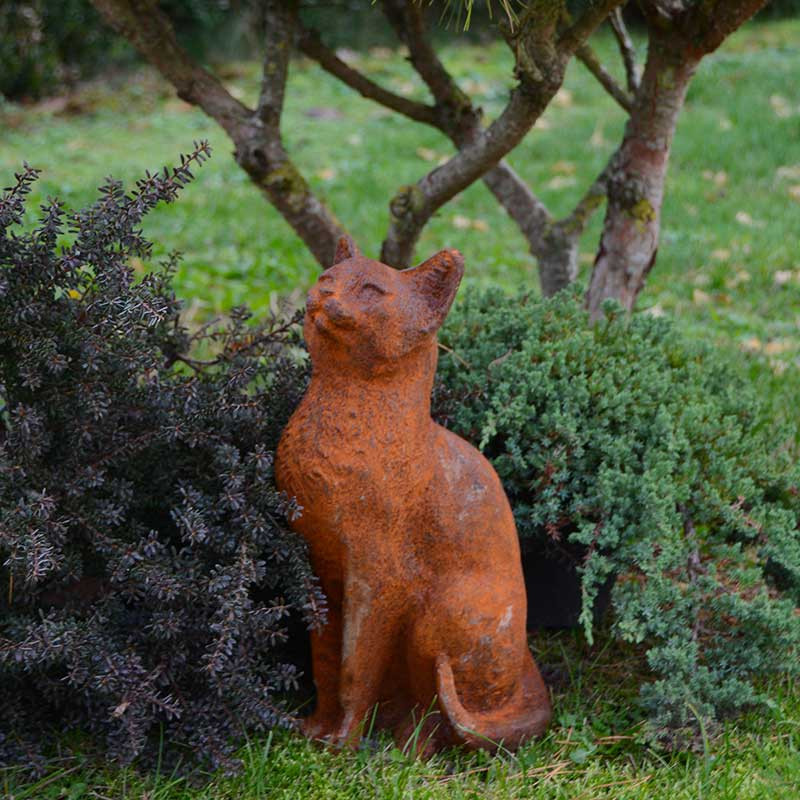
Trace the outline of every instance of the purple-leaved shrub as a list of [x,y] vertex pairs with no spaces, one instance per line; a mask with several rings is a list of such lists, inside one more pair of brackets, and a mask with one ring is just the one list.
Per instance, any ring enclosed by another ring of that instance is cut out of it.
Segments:
[[139,228],[142,218],[161,201],[172,202],[210,152],[202,142],[174,169],[147,175],[131,194],[109,178],[93,206],[71,214],[55,199],[43,207],[33,231],[22,230],[26,198],[38,173],[27,165],[0,197],[0,708],[0,761],[30,760],[46,740],[41,731],[60,733],[76,728],[98,734],[111,758],[127,762],[163,742],[180,743],[211,764],[229,764],[237,735],[292,721],[285,693],[295,686],[299,674],[284,650],[288,614],[295,609],[312,625],[324,618],[324,601],[309,568],[303,544],[283,523],[296,509],[273,486],[272,450],[306,383],[306,366],[299,354],[296,320],[252,325],[244,308],[191,334],[181,322],[179,303],[170,286],[176,255],[137,282],[130,265],[131,258],[150,259],[151,247]]

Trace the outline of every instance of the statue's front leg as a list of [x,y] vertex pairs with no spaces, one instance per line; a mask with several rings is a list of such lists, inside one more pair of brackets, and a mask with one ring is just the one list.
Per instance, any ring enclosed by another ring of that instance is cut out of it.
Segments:
[[338,729],[342,715],[339,698],[340,669],[342,657],[342,634],[341,605],[332,603],[328,610],[326,624],[319,630],[311,631],[311,642],[312,675],[316,690],[316,706],[313,713],[301,721],[300,726],[303,733],[310,738],[320,739],[333,736]]
[[342,653],[339,693],[342,716],[339,728],[333,739],[334,744],[355,746],[368,715],[380,698],[381,685],[396,643],[397,610],[392,608],[390,593],[385,585],[371,582],[359,577],[354,577],[345,581],[343,610]]

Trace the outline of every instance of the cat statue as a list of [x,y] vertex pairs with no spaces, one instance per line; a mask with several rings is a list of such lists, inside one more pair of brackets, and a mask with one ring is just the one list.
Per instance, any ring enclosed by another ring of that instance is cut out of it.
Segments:
[[324,271],[308,296],[303,332],[313,365],[310,385],[278,443],[275,466],[276,484],[302,506],[302,513],[291,525],[308,541],[311,563],[329,602],[328,622],[312,636],[312,672],[317,691],[316,709],[302,724],[303,733],[339,746],[356,744],[364,726],[390,728],[401,747],[412,737],[425,743],[425,753],[457,743],[475,749],[513,748],[545,731],[551,716],[549,696],[526,641],[526,600],[517,535],[510,506],[494,469],[476,448],[430,419],[430,398],[437,361],[437,331],[448,313],[463,274],[463,258],[457,250],[442,251],[415,268],[400,271],[362,256],[348,237],[337,246],[334,266]]

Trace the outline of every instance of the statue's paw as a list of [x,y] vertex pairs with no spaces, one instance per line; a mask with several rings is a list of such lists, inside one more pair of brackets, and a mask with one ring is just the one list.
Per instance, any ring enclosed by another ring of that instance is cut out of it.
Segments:
[[349,732],[340,729],[340,730],[329,736],[325,737],[326,743],[332,748],[339,750],[355,750],[359,747],[361,740],[360,732],[358,730]]
[[308,738],[316,740],[329,741],[334,738],[338,727],[336,721],[327,716],[312,714],[304,719],[300,720],[299,727],[302,734]]

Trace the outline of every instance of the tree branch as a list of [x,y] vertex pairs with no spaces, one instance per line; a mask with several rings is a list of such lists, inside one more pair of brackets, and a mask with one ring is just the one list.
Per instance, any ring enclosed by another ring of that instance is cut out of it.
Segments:
[[437,124],[436,109],[432,106],[410,100],[390,92],[356,70],[341,59],[331,50],[323,44],[316,32],[301,26],[298,41],[298,48],[307,56],[318,63],[323,69],[363,96],[413,120],[434,126]]
[[680,0],[639,0],[647,22],[649,39],[646,63],[618,155],[608,180],[605,222],[585,301],[593,319],[599,318],[604,298],[616,297],[630,312],[655,262],[658,250],[665,179],[675,130],[693,74],[704,55],[716,49],[727,36],[764,5],[765,0],[705,0],[693,4]]
[[154,0],[92,0],[93,4],[109,25],[128,39],[135,47],[175,88],[180,98],[199,107],[222,126],[232,139],[239,134],[242,125],[252,112],[229,93],[217,78],[195,63],[178,43],[170,20],[160,9]]
[[[398,0],[385,0],[384,8],[399,38],[409,46],[411,61],[436,98],[436,106],[429,106],[408,100],[387,91],[337,57],[320,39],[317,33],[303,28],[298,43],[301,50],[332,75],[363,96],[411,119],[428,124],[444,133],[459,147],[481,134],[480,111],[473,106],[469,98],[457,85],[428,43],[418,4]],[[542,203],[509,165],[502,161],[483,177],[484,181],[530,243],[532,250],[550,222],[550,214]],[[414,24],[406,25],[407,15],[416,18]]]
[[[475,126],[465,142],[455,141],[460,151],[443,165],[424,176],[414,185],[402,187],[390,204],[390,226],[382,248],[382,261],[397,266],[408,265],[422,229],[433,214],[446,202],[497,165],[502,158],[521,141],[547,106],[562,83],[565,69],[571,55],[607,14],[624,0],[602,0],[590,9],[560,38],[557,33],[558,22],[565,8],[563,0],[531,0],[516,31],[506,31],[509,44],[515,56],[516,70],[520,83],[512,92],[508,104],[499,117],[486,129]],[[430,80],[437,88],[431,90],[445,97],[443,78],[452,85],[452,79],[445,72],[444,76],[431,74]],[[514,173],[509,169],[504,176],[497,176],[511,180]],[[427,70],[429,65],[418,67]]]
[[382,6],[386,17],[398,36],[409,47],[409,59],[414,68],[429,88],[437,105],[444,106],[452,103],[453,99],[463,94],[432,48],[426,36],[424,16],[424,6],[414,0],[383,0]]
[[[460,148],[482,134],[481,115],[444,66],[427,38],[422,7],[417,3],[404,0],[384,0],[383,5],[387,18],[401,40],[408,46],[412,65],[428,86],[435,99],[438,115],[435,125]],[[484,182],[527,240],[534,255],[552,217],[546,207],[525,182],[505,161],[501,161],[483,176]]]
[[482,177],[484,182],[510,217],[516,224],[526,239],[533,254],[536,255],[546,231],[552,220],[551,214],[545,205],[533,192],[526,183],[512,168],[507,162],[502,161]]
[[635,48],[625,25],[621,8],[616,8],[608,17],[621,54],[625,68],[628,92],[634,94],[639,90],[640,76],[636,58]]
[[580,236],[585,230],[591,218],[605,199],[607,194],[609,179],[619,154],[619,149],[610,156],[604,168],[568,215],[557,222],[559,226],[573,234]]
[[703,55],[709,54],[718,48],[726,38],[763,7],[769,0],[706,0],[695,6],[690,7],[686,14],[687,19],[683,28],[687,35],[691,36],[693,25],[701,29],[696,31],[694,35],[701,34],[702,38]]
[[498,119],[444,164],[424,176],[414,185],[402,187],[390,203],[391,221],[381,252],[382,261],[395,266],[406,266],[410,261],[417,240],[425,224],[439,208],[497,164],[503,156],[518,144],[545,108],[549,99],[533,97],[518,87],[512,93],[510,101]]
[[594,51],[588,43],[584,43],[575,52],[576,58],[582,62],[608,93],[625,111],[630,112],[633,106],[633,98],[626,90],[622,88],[599,60]]
[[280,14],[269,14],[269,3],[264,8],[265,16],[269,15],[269,19],[265,19],[264,44],[264,57],[260,92],[256,112],[257,118],[274,131],[279,131],[292,44],[293,30],[296,24],[296,16],[292,11]]
[[139,51],[176,89],[181,98],[199,107],[222,127],[235,144],[235,159],[305,243],[322,266],[329,267],[339,238],[344,232],[338,221],[312,191],[289,157],[281,141],[280,122],[294,21],[294,11],[285,0],[265,0],[267,48],[258,107],[255,111],[234,98],[217,78],[194,62],[177,41],[172,23],[153,0],[92,0],[93,4],[110,25],[127,38]]
[[577,50],[588,38],[591,34],[609,15],[615,9],[623,4],[626,0],[590,0],[590,5],[571,26],[566,29],[560,36],[558,42],[559,50],[568,56],[574,54]]

